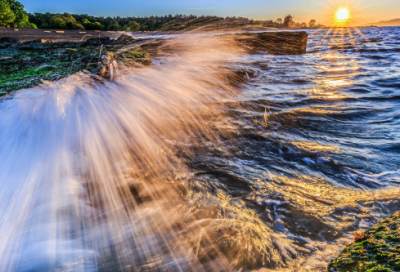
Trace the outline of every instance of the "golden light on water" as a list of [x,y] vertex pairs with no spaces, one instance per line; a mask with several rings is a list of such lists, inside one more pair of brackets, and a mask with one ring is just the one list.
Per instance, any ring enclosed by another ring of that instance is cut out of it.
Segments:
[[339,22],[348,22],[346,21],[350,18],[348,9],[346,8],[342,8],[338,10],[336,14],[336,21]]
[[292,142],[292,144],[298,148],[311,152],[328,152],[337,153],[339,152],[339,148],[335,146],[329,145],[321,145],[317,143],[309,142]]

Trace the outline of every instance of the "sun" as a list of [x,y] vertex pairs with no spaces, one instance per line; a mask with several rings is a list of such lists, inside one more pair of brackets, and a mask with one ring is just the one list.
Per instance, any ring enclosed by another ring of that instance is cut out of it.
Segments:
[[342,8],[337,11],[336,16],[337,22],[345,22],[350,18],[349,16],[349,12],[347,8]]

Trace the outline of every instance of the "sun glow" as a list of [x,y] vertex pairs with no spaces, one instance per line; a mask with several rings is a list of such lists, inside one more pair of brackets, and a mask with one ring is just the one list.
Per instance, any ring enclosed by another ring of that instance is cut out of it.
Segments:
[[342,8],[337,11],[336,16],[337,22],[346,22],[350,17],[349,18],[349,13],[348,9],[344,8]]

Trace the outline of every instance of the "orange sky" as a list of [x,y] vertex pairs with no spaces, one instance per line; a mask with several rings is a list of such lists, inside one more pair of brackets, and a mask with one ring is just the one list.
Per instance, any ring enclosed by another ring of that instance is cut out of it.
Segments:
[[385,20],[400,18],[400,0],[319,0],[300,0],[296,1],[288,0],[281,0],[281,4],[275,5],[275,9],[271,9],[266,14],[256,13],[254,17],[261,19],[264,17],[270,17],[274,18],[280,14],[284,14],[289,13],[294,16],[294,22],[309,22],[310,19],[315,19],[320,23],[327,25],[332,25],[334,24],[336,12],[341,8],[347,8],[350,14],[349,25],[352,26]]

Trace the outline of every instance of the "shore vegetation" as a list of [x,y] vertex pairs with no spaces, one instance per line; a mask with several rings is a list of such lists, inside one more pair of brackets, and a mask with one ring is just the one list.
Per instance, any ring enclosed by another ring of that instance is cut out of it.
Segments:
[[205,15],[183,15],[183,14],[159,16],[141,17],[130,16],[126,17],[114,17],[92,16],[85,14],[72,14],[66,13],[62,14],[42,13],[29,14],[29,20],[42,29],[77,29],[115,31],[172,31],[189,30],[203,27],[226,28],[247,26],[252,27],[294,28],[319,27],[314,19],[308,23],[304,22],[300,23],[295,21],[291,15],[286,16],[284,19],[280,18],[273,20],[255,20],[243,17],[232,16],[230,17],[224,17]]

